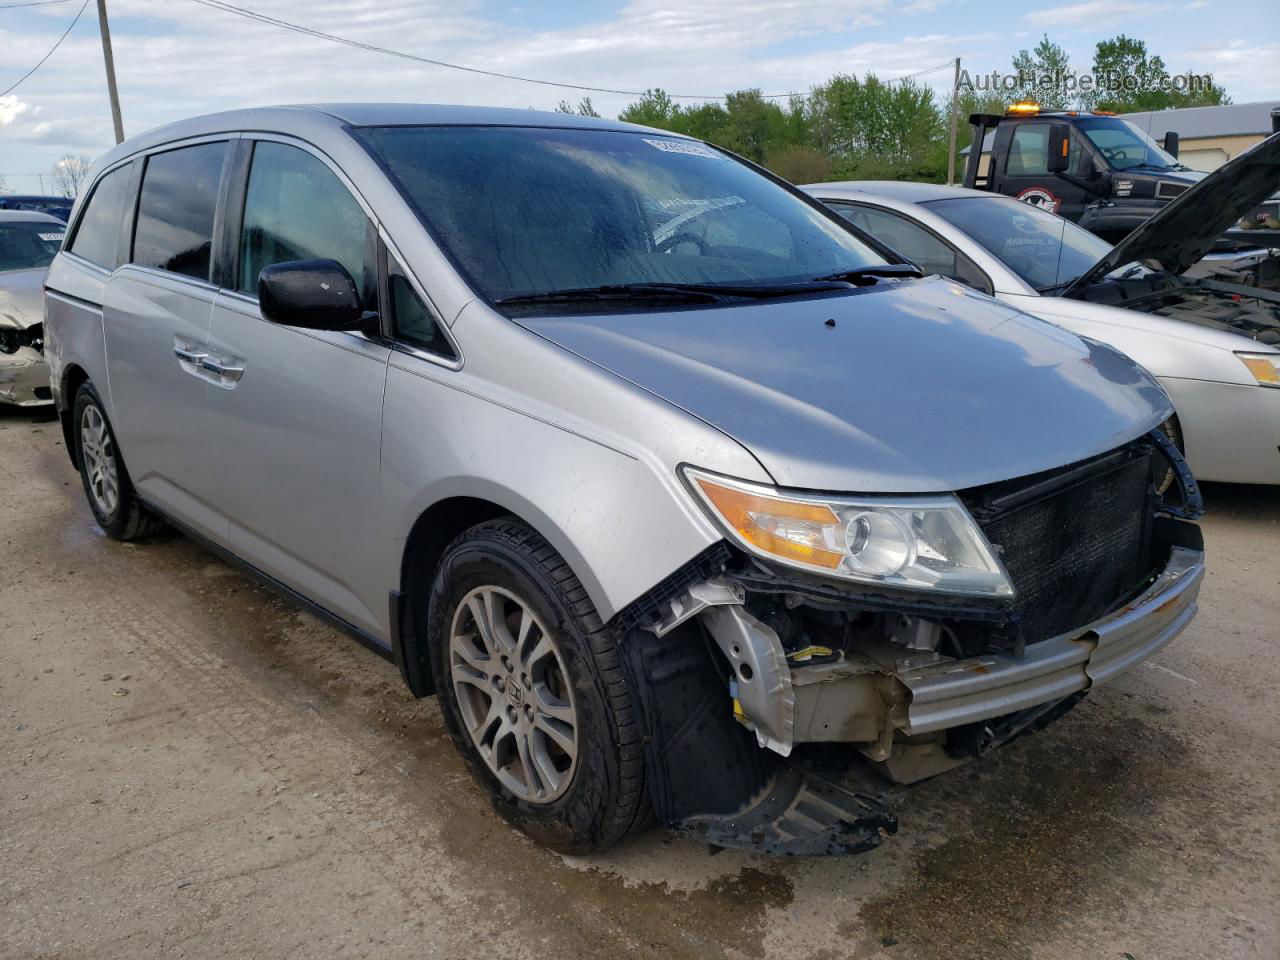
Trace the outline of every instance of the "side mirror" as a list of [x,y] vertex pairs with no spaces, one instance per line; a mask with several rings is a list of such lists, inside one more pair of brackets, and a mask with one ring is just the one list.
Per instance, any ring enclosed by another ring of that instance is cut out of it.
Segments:
[[1169,131],[1165,133],[1163,146],[1164,150],[1174,158],[1178,158],[1179,148],[1179,134],[1175,131]]
[[278,263],[264,268],[259,275],[258,292],[260,309],[264,319],[277,324],[320,330],[355,330],[362,326],[362,309],[355,283],[348,271],[336,261],[329,258]]
[[1071,161],[1070,152],[1070,145],[1071,129],[1069,125],[1055,123],[1050,126],[1048,149],[1048,171],[1055,174],[1065,173],[1069,169]]

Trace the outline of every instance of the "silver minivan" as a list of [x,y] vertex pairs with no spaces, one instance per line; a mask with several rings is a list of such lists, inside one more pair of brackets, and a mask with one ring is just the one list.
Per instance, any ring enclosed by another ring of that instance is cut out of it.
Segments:
[[565,852],[601,848],[656,817],[720,845],[804,855],[868,849],[895,827],[881,787],[935,775],[1054,719],[1093,688],[1155,654],[1191,621],[1204,568],[1197,487],[1159,425],[1171,412],[1163,390],[1130,360],[941,277],[927,277],[793,188],[725,151],[678,135],[598,119],[515,110],[395,104],[262,108],[192,119],[130,139],[97,162],[46,280],[46,350],[64,431],[97,523],[116,539],[143,538],[167,522],[204,542],[394,661],[415,695],[437,694],[450,735],[503,816],[540,841]]

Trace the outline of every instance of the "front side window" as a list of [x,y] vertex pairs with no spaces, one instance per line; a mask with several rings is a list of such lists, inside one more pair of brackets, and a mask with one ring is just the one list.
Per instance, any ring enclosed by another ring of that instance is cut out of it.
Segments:
[[352,275],[364,303],[371,304],[376,290],[376,263],[372,257],[371,223],[345,185],[325,164],[309,153],[294,146],[262,140],[255,145],[247,189],[239,247],[238,290],[256,297],[259,274],[265,267],[282,262],[315,259],[334,259]]
[[832,204],[837,211],[856,226],[913,262],[927,274],[937,274],[957,280],[980,289],[988,289],[989,285],[985,277],[972,261],[926,229],[902,216],[885,210],[854,204]]
[[1093,234],[1062,218],[1011,198],[994,196],[944,199],[926,202],[925,206],[962,230],[1035,289],[1046,289],[1066,284],[1078,277],[1110,251],[1111,246]]
[[456,354],[442,330],[439,322],[431,311],[418,295],[397,261],[388,255],[388,290],[394,335],[420,348],[449,359],[456,359]]
[[210,271],[214,219],[223,163],[227,149],[225,141],[195,145],[152,155],[147,160],[142,182],[133,248],[133,263],[207,281]]
[[1049,124],[1020,124],[1013,129],[1006,165],[1006,174],[1013,176],[1043,176],[1048,174],[1048,154]]
[[69,248],[70,252],[109,270],[113,270],[124,261],[118,252],[122,224],[132,199],[130,192],[130,165],[126,164],[105,175],[95,187],[85,206]]
[[0,271],[21,270],[47,267],[59,250],[65,229],[62,224],[53,222],[0,220]]
[[695,284],[743,287],[798,283],[886,262],[872,248],[793,193],[718,150],[693,141],[623,131],[508,127],[367,127],[353,132],[390,177],[472,286],[490,302],[612,285]]

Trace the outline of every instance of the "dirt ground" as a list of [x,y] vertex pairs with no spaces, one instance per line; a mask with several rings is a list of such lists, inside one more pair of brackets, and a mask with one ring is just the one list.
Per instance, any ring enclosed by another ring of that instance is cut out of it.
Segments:
[[1185,634],[1152,662],[1102,688],[1059,724],[965,769],[916,787],[899,805],[900,833],[867,856],[819,861],[781,861],[706,848],[655,829],[606,856],[569,859],[537,849],[494,816],[447,740],[435,702],[409,698],[393,666],[276,598],[179,535],[130,546],[105,539],[92,520],[54,422],[11,411],[0,418],[0,957],[323,957],[429,958],[536,957],[1037,958],[1261,958],[1280,958],[1280,489],[1211,487],[1205,528],[1212,559],[1199,617]]

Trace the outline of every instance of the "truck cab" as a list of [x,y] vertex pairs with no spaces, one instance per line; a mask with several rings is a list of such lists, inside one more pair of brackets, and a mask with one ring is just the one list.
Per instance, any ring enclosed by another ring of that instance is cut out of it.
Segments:
[[[1076,223],[1114,244],[1206,175],[1177,162],[1177,133],[1166,134],[1163,147],[1130,121],[1106,112],[1043,112],[1035,102],[1014,103],[1004,115],[976,114],[969,118],[975,132],[964,178],[964,186],[1004,194],[1042,207]],[[991,129],[994,135],[985,172],[980,147]],[[1269,240],[1253,234],[1255,244]]]

